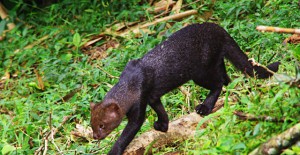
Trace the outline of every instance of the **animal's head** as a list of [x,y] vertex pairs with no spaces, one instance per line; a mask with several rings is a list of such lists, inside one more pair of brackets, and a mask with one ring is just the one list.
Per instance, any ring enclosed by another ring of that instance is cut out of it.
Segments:
[[93,138],[96,139],[103,139],[108,135],[117,127],[118,127],[122,120],[123,115],[119,105],[114,102],[109,102],[111,103],[102,103],[100,104],[90,103],[91,115],[91,124],[93,132]]

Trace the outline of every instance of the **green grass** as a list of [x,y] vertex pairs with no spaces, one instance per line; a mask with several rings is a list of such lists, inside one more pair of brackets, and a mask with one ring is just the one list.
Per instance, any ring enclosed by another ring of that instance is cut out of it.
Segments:
[[[6,39],[0,42],[0,76],[2,77],[6,71],[16,75],[5,82],[0,92],[0,155],[5,149],[10,154],[31,154],[42,145],[44,136],[53,128],[60,126],[64,116],[72,116],[55,135],[54,143],[49,141],[48,154],[58,154],[55,143],[64,154],[80,154],[107,153],[125,125],[125,121],[108,137],[99,143],[93,140],[87,141],[74,138],[71,133],[77,123],[88,126],[90,117],[89,102],[100,102],[109,90],[119,79],[108,76],[103,70],[112,75],[118,77],[129,60],[139,58],[167,37],[187,23],[200,23],[204,21],[198,16],[192,16],[181,21],[172,22],[170,29],[165,22],[149,28],[157,32],[151,35],[144,34],[139,38],[132,37],[122,38],[116,37],[121,46],[108,51],[108,55],[105,59],[89,61],[89,57],[78,47],[82,42],[91,36],[102,32],[114,22],[145,20],[151,20],[154,16],[147,12],[148,4],[137,5],[138,1],[109,3],[105,1],[90,1],[82,0],[75,3],[68,0],[43,8],[40,8],[20,2],[16,5],[10,4],[11,8],[9,13],[16,21],[17,27],[6,35]],[[227,87],[220,97],[237,98],[236,102],[227,102],[225,108],[210,117],[206,129],[198,129],[195,136],[183,142],[170,146],[152,150],[154,154],[161,154],[174,151],[180,151],[186,154],[246,154],[271,137],[282,132],[297,123],[300,118],[299,111],[300,93],[299,89],[283,83],[279,83],[273,78],[265,80],[250,79],[246,78],[229,63],[226,63],[229,76],[235,81]],[[300,27],[300,12],[296,0],[287,2],[283,0],[273,1],[269,0],[241,1],[221,1],[215,3],[213,14],[209,21],[217,23],[226,29],[234,38],[246,53],[264,65],[278,60],[282,63],[279,71],[295,78],[295,68],[297,61],[293,54],[299,48],[295,45],[282,46],[282,41],[290,35],[273,33],[262,33],[255,30],[256,25],[268,25],[284,27]],[[190,106],[179,88],[162,97],[162,102],[172,120],[188,113],[188,106],[192,112],[195,104],[205,99],[208,91],[189,82],[183,86],[191,91]],[[237,110],[256,115],[263,115],[286,119],[287,121],[280,123],[260,121],[241,121],[232,113]],[[152,109],[148,108],[147,113],[148,118],[145,122],[140,133],[151,129],[156,116]],[[208,9],[209,3],[198,2],[184,9],[198,9],[200,14]],[[71,99],[65,102],[57,102],[76,88],[82,88]],[[40,89],[34,69],[39,72],[45,85],[45,90]],[[28,45],[47,35],[48,38],[30,49],[23,49]],[[299,147],[291,148],[293,154],[299,153]],[[159,35],[161,31],[165,31],[164,35]],[[104,42],[100,42],[95,45],[100,46]],[[20,52],[14,52],[19,48]]]

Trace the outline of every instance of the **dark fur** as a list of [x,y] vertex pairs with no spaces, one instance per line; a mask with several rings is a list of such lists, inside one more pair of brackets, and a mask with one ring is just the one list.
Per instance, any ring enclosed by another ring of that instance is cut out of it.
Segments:
[[[128,63],[121,75],[120,80],[107,94],[101,104],[91,104],[91,121],[94,133],[94,138],[98,139],[102,139],[114,129],[121,121],[125,114],[128,116],[128,123],[121,135],[114,145],[109,154],[114,155],[121,154],[134,137],[141,127],[145,118],[145,111],[148,104],[154,109],[158,116],[158,121],[155,122],[154,129],[165,132],[168,130],[168,116],[160,100],[161,96],[192,79],[198,85],[210,90],[210,92],[204,102],[195,108],[197,113],[201,115],[208,115],[212,110],[221,92],[223,85],[227,85],[230,81],[225,68],[224,57],[228,58],[237,68],[246,74],[252,76],[257,75],[258,78],[266,78],[273,75],[260,67],[253,67],[247,56],[241,50],[237,44],[224,29],[213,23],[205,23],[203,24],[194,24],[186,27],[176,32],[141,58],[137,60],[133,60]],[[278,69],[279,62],[269,65],[269,68],[276,72]],[[107,117],[112,113],[119,113],[112,118],[116,121],[106,121],[112,117]],[[100,113],[106,113],[108,116],[100,116]],[[104,130],[107,134],[101,134]]]

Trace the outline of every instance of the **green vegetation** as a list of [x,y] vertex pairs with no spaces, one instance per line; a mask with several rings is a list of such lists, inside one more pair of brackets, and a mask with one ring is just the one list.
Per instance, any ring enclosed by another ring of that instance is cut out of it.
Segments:
[[[126,124],[125,120],[110,136],[100,142],[89,139],[79,139],[70,134],[78,123],[87,127],[90,119],[89,102],[100,102],[111,87],[118,81],[118,77],[128,61],[140,57],[171,34],[188,23],[199,23],[206,21],[199,16],[210,9],[211,2],[200,1],[194,4],[191,0],[184,1],[184,5],[191,4],[181,10],[197,9],[199,14],[188,17],[180,21],[170,21],[158,24],[149,28],[153,34],[142,32],[142,36],[137,38],[132,35],[123,38],[116,36],[110,36],[119,42],[120,47],[107,50],[107,57],[96,60],[91,60],[81,47],[85,43],[93,36],[101,33],[115,23],[153,20],[154,16],[147,10],[150,6],[147,2],[138,0],[130,1],[112,2],[92,0],[82,0],[74,2],[69,0],[62,1],[43,8],[21,2],[10,4],[9,14],[17,26],[11,31],[6,33],[5,39],[0,42],[0,77],[4,77],[6,72],[10,73],[11,77],[0,84],[0,154],[33,154],[41,145],[45,145],[43,139],[52,128],[56,128],[60,126],[65,116],[70,116],[66,123],[58,130],[54,137],[54,141],[48,141],[48,154],[59,154],[58,149],[65,154],[106,153],[119,135]],[[154,154],[161,154],[178,151],[188,154],[247,154],[271,137],[284,131],[299,122],[300,118],[300,89],[283,82],[279,82],[274,78],[263,80],[247,78],[227,62],[228,73],[233,82],[225,88],[221,96],[226,99],[224,108],[214,114],[207,117],[207,121],[200,122],[199,126],[204,124],[207,128],[198,128],[196,136],[179,143],[174,142],[174,145],[152,150]],[[300,46],[291,44],[283,45],[282,41],[291,35],[274,33],[262,33],[255,30],[257,25],[266,25],[282,27],[300,27],[300,11],[296,0],[289,1],[281,0],[257,0],[251,1],[217,0],[212,7],[213,13],[208,21],[218,23],[228,31],[248,55],[262,64],[277,61],[281,62],[279,73],[288,75],[279,77],[280,81],[291,77],[295,78],[296,72],[295,67],[300,64]],[[189,82],[183,86],[192,93],[188,100],[178,88],[162,97],[162,101],[165,106],[171,120],[178,118],[193,110],[194,106],[205,99],[208,91]],[[249,121],[241,120],[232,112],[239,111],[257,116],[269,116],[285,120],[282,122],[258,121]],[[151,129],[156,118],[154,111],[148,107],[147,112],[148,117],[140,133]],[[294,146],[284,152],[287,154],[300,154],[300,146]],[[5,28],[6,21],[2,20],[0,24],[0,34]],[[65,101],[65,96],[76,89],[75,93],[70,99]],[[100,46],[104,44],[104,40],[97,42],[94,46]],[[24,48],[37,42],[32,48]],[[47,36],[45,40],[40,39]]]

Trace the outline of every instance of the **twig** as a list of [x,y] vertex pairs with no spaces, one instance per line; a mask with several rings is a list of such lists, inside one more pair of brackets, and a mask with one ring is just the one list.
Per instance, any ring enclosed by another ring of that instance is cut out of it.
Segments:
[[243,120],[256,121],[263,121],[278,122],[284,122],[287,121],[283,118],[280,119],[269,116],[256,116],[251,114],[247,114],[240,111],[234,111],[234,114],[239,117],[239,119]]
[[83,45],[82,47],[85,48],[99,41],[105,37],[105,35],[103,34],[98,35],[96,38],[90,40]]
[[47,154],[48,146],[48,139],[45,139],[44,144],[45,145],[44,148],[43,155],[46,155]]
[[59,147],[58,147],[54,141],[54,139],[51,139],[52,144],[54,145],[59,154],[63,155],[63,154]]
[[189,91],[188,91],[182,86],[179,87],[179,88],[182,93],[186,96],[190,96],[191,95]]
[[63,125],[74,115],[72,114],[71,114],[67,116],[64,116],[63,120],[60,125],[61,126],[57,126],[59,127],[53,129],[45,135],[43,139],[44,139],[44,146],[43,144],[35,151],[34,155],[36,155],[40,154],[43,149],[44,149],[44,154],[46,149],[47,151],[47,148],[49,136],[54,137],[54,136]]
[[185,95],[185,99],[188,106],[188,111],[191,111],[190,102],[190,98],[191,92],[190,94],[189,89],[187,90],[182,86],[179,87],[179,88],[181,92]]
[[218,100],[213,109],[212,112],[213,113],[217,111],[223,107],[224,105],[225,98],[222,98]]
[[[45,35],[47,36],[44,36],[41,38],[28,45],[23,48],[23,50],[30,49],[39,44],[45,40],[49,38],[49,35]],[[18,49],[13,52],[17,53],[21,51],[22,50]]]
[[165,17],[158,19],[155,20],[155,21],[148,23],[145,24],[140,27],[141,28],[145,28],[150,26],[155,25],[161,22],[167,21],[173,19],[171,20],[175,20],[183,18],[187,16],[193,15],[198,13],[197,10],[190,10],[180,13]]
[[106,71],[101,67],[97,65],[96,67],[102,71],[106,74],[111,78],[115,78],[119,79],[119,77],[111,75],[111,74]]
[[274,75],[275,73],[276,75],[276,73],[265,66],[260,64],[261,63],[256,62],[254,58],[250,58],[249,60],[250,60],[253,66],[258,66],[263,68],[268,72]]
[[55,102],[55,104],[57,104],[61,102],[66,102],[70,99],[78,92],[83,88],[81,87],[77,87],[79,88],[76,88],[72,90],[66,95],[60,99]]
[[284,28],[277,27],[267,26],[258,26],[255,28],[259,31],[266,32],[264,31],[269,32],[285,33],[300,34],[300,29]]
[[49,117],[49,123],[50,131],[52,132],[53,131],[52,128],[52,112],[50,112]]
[[52,143],[60,154],[62,154],[58,146],[55,144],[53,134],[54,136],[52,128],[52,113],[50,113],[49,118],[49,125],[51,133],[51,137],[50,138]]

